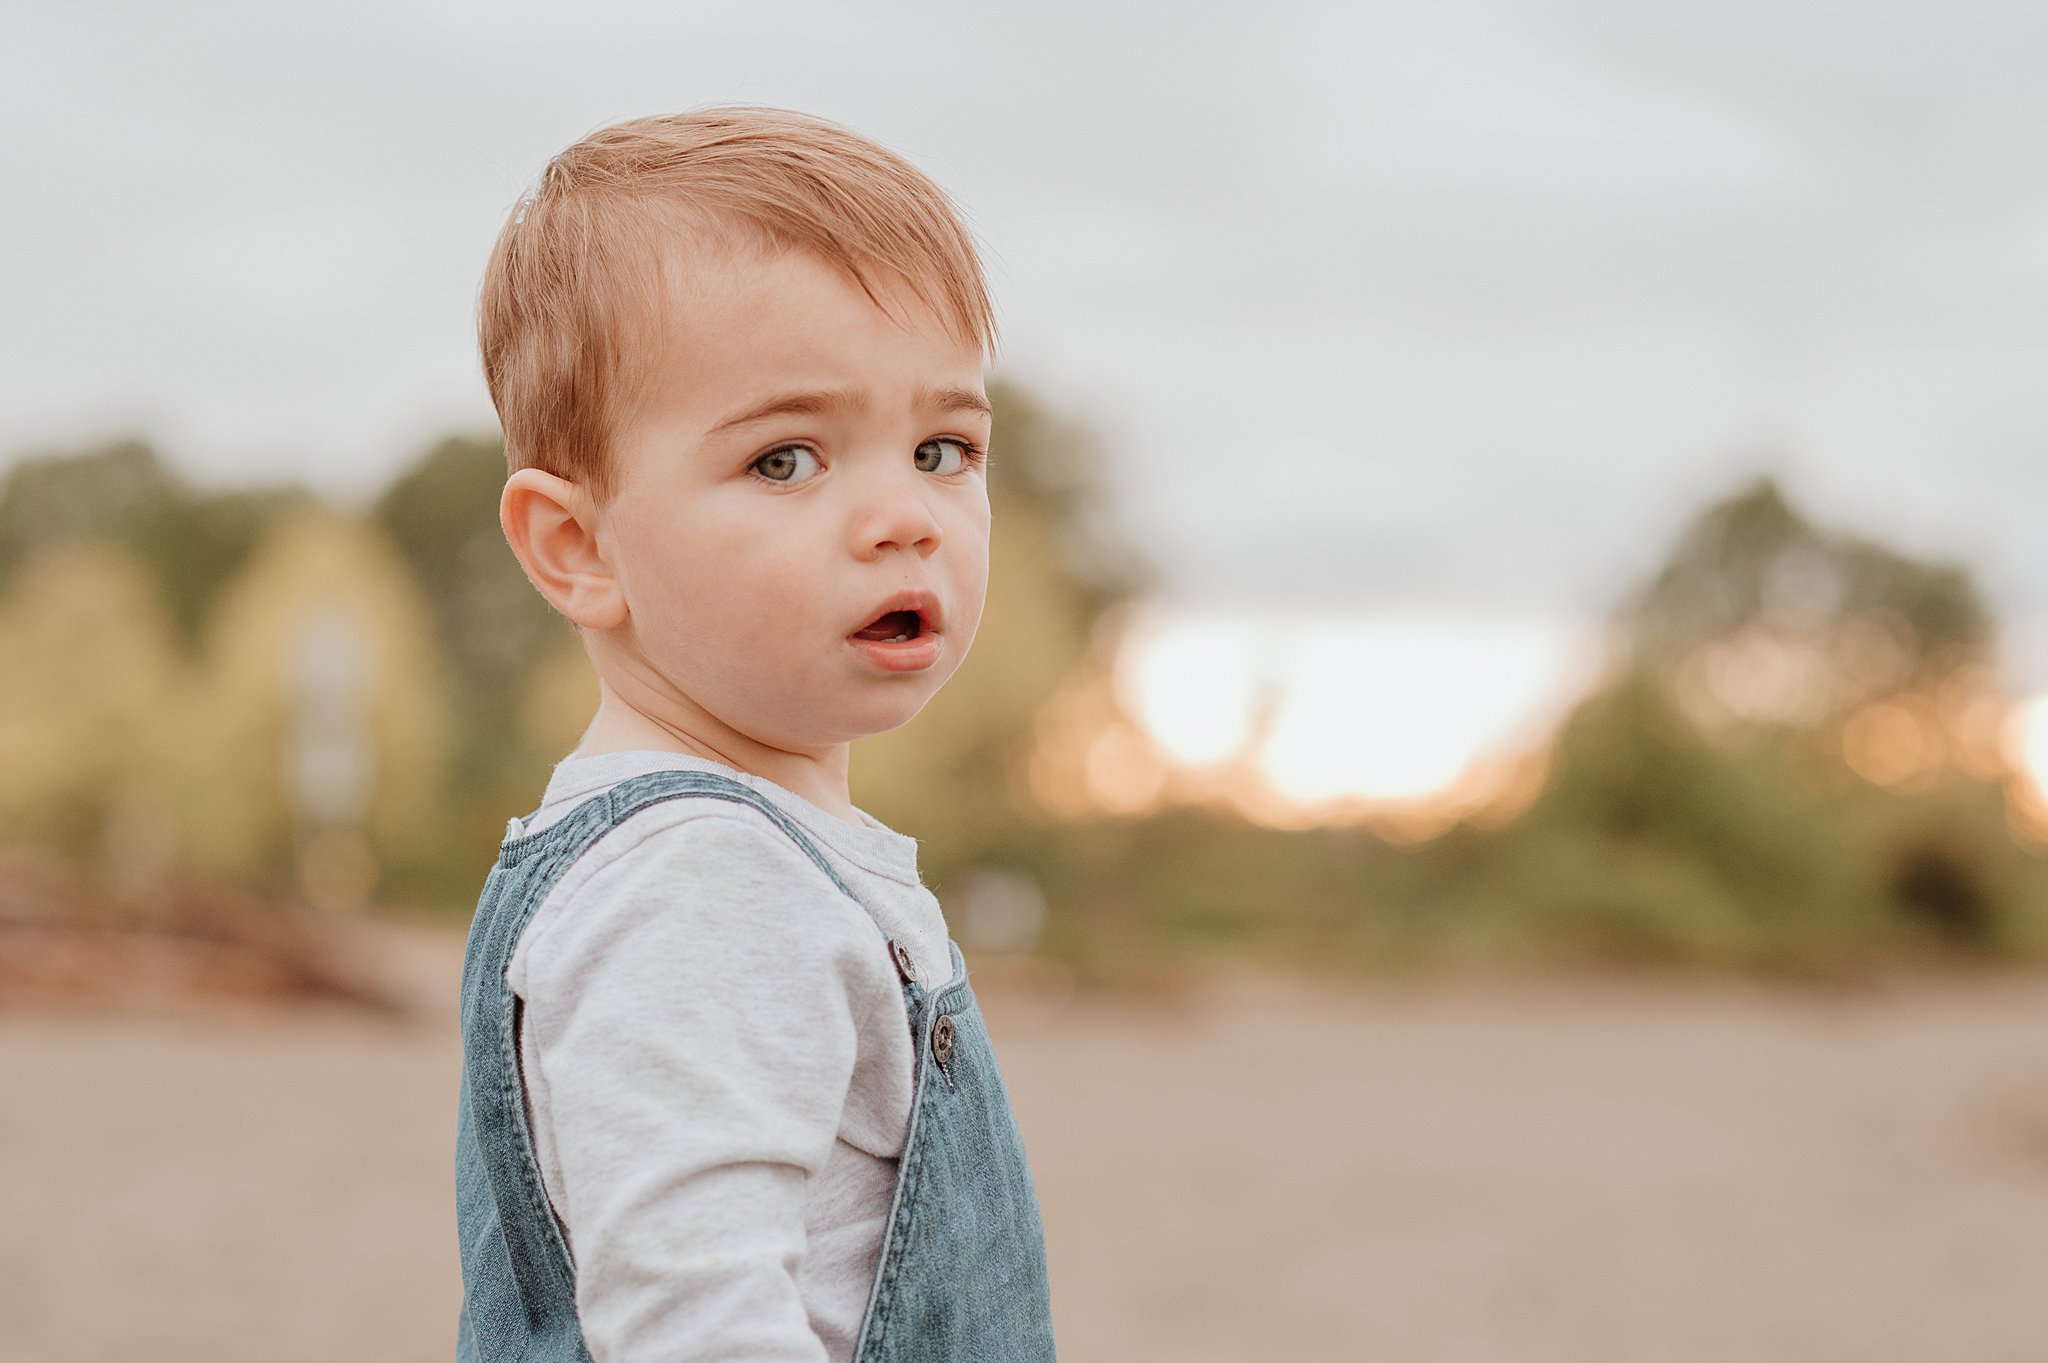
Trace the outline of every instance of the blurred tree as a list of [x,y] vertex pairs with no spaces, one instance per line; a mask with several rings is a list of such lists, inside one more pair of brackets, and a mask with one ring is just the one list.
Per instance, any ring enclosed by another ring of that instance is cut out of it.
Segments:
[[529,583],[500,531],[498,504],[508,467],[500,438],[453,435],[430,447],[374,504],[370,517],[394,542],[426,599],[448,664],[450,685],[458,698],[448,787],[450,806],[442,825],[451,852],[451,887],[462,879],[452,868],[461,865],[479,881],[493,859],[506,817],[533,808],[552,762],[566,754],[594,710],[594,695],[566,740],[534,697],[574,696],[573,675],[589,673],[574,631]]
[[1644,663],[1669,675],[1697,716],[1823,724],[1887,696],[1936,685],[1965,666],[1985,664],[1995,641],[1995,624],[1966,572],[1956,564],[1919,561],[1857,534],[1826,532],[1803,517],[1770,479],[1761,479],[1699,515],[1682,535],[1663,567],[1620,609],[1620,627]]
[[573,631],[528,582],[500,531],[497,506],[507,473],[503,444],[498,438],[450,437],[434,445],[381,495],[369,513],[397,547],[424,592],[466,710],[486,712],[498,721],[516,702],[536,661],[550,650],[574,641]]
[[179,658],[160,599],[127,553],[103,543],[77,538],[46,543],[15,568],[0,618],[0,819],[10,840],[40,844],[81,860],[101,852],[112,816],[148,784],[152,734],[178,681]]
[[275,886],[290,873],[309,836],[331,825],[364,839],[375,862],[403,882],[434,878],[447,854],[444,776],[450,718],[445,672],[430,616],[402,562],[379,530],[323,510],[294,513],[274,527],[228,590],[210,624],[202,663],[170,724],[168,766],[177,773],[180,817],[188,844],[206,869]]
[[308,493],[288,488],[207,493],[197,492],[165,466],[150,444],[130,439],[87,450],[27,456],[14,463],[0,485],[0,590],[35,554],[59,545],[91,540],[119,546],[134,557],[164,601],[181,640],[189,648],[197,645],[209,609],[228,579],[243,565],[265,527],[290,507],[310,504]]
[[1426,854],[1456,871],[1442,890],[1497,909],[1496,932],[1536,950],[1586,951],[1711,964],[1814,965],[1937,945],[1992,952],[2035,951],[2044,937],[2041,870],[2009,837],[2000,792],[2003,769],[1981,719],[2004,712],[1988,662],[1994,624],[1966,573],[1952,564],[1920,562],[1865,538],[1814,527],[1767,480],[1703,511],[1681,536],[1666,564],[1616,611],[1621,647],[1611,680],[1581,704],[1557,734],[1548,784],[1527,812],[1497,835],[1464,838]]

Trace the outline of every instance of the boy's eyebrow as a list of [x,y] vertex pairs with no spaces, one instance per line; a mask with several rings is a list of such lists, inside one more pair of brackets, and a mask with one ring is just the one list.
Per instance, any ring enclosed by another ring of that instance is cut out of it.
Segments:
[[[725,419],[711,429],[714,434],[777,416],[806,415],[843,411],[862,405],[858,396],[846,390],[820,390],[779,395]],[[994,413],[985,394],[963,386],[919,390],[914,404],[921,409],[947,411],[971,411],[988,418]]]
[[993,417],[993,409],[985,394],[975,389],[960,387],[921,390],[918,396],[918,405],[924,408],[949,412],[965,410],[975,412],[985,417]]

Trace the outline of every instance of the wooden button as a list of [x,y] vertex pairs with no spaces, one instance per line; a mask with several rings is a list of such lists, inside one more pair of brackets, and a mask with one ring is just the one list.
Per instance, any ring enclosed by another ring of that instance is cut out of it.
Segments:
[[900,940],[891,939],[888,944],[889,951],[900,976],[905,983],[914,983],[918,978],[914,963],[907,948]]

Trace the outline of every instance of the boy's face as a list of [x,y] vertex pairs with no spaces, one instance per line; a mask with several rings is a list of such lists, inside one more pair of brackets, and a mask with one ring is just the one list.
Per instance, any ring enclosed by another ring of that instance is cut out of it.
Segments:
[[[979,348],[950,335],[938,318],[907,295],[887,314],[839,269],[806,253],[737,251],[700,254],[685,269],[663,320],[665,340],[638,411],[615,433],[615,492],[597,515],[629,614],[619,634],[637,685],[703,712],[758,742],[789,751],[812,751],[897,727],[915,715],[965,658],[980,619],[986,589],[990,511],[982,462],[991,429]],[[868,628],[905,593],[920,593],[921,620],[898,616]],[[866,635],[912,634],[906,643],[861,638]]]

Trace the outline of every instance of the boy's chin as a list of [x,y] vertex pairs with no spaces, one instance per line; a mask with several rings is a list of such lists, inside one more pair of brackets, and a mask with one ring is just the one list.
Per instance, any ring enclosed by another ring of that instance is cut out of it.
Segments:
[[938,688],[919,688],[913,697],[905,687],[903,695],[896,698],[894,704],[873,706],[858,716],[851,718],[850,727],[854,732],[854,739],[878,736],[902,728],[920,713]]

